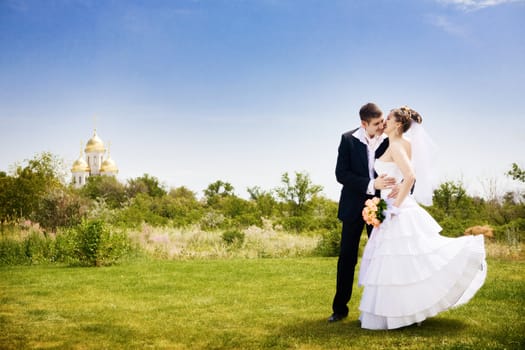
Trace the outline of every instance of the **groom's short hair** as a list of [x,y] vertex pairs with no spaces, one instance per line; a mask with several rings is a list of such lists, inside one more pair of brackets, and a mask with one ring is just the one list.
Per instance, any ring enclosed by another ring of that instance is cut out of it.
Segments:
[[380,117],[382,116],[382,112],[378,106],[376,104],[372,103],[368,103],[364,105],[360,109],[359,113],[360,115],[360,119],[363,121],[370,122],[371,119]]

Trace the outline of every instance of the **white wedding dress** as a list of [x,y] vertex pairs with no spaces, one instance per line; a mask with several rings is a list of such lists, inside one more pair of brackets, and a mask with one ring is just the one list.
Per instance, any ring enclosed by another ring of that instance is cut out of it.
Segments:
[[[373,230],[364,250],[359,275],[358,282],[364,289],[359,309],[362,329],[394,329],[421,322],[425,319],[447,309],[461,305],[469,301],[483,284],[486,276],[487,269],[485,258],[484,239],[482,235],[453,238],[438,235],[442,228],[409,194],[399,208],[399,213]],[[378,160],[374,164],[378,174],[386,174],[396,178],[398,184],[402,179],[401,172],[395,163]],[[385,199],[389,191],[382,191],[381,196]]]

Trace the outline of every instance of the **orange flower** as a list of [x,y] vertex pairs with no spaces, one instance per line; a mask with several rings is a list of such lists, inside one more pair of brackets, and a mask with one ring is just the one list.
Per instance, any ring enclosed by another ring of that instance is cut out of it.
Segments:
[[362,216],[367,225],[372,225],[377,228],[385,218],[383,211],[387,208],[387,204],[384,200],[377,197],[373,197],[372,199],[367,199],[365,202],[365,206],[362,211]]

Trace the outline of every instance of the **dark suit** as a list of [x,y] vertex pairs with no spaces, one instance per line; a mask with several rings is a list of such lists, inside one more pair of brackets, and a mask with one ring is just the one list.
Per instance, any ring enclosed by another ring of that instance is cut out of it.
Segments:
[[[368,155],[367,146],[358,139],[351,135],[357,131],[357,128],[342,135],[338,151],[336,170],[337,181],[343,185],[339,202],[338,217],[342,222],[341,246],[337,269],[337,285],[332,307],[334,313],[345,316],[349,313],[347,304],[351,298],[355,267],[357,263],[360,237],[365,224],[361,214],[366,199],[373,197],[366,193],[370,180],[368,164]],[[375,158],[379,158],[385,151],[388,146],[388,138],[379,145],[375,153]],[[373,226],[367,225],[367,233],[369,236]],[[375,195],[379,195],[378,190]]]

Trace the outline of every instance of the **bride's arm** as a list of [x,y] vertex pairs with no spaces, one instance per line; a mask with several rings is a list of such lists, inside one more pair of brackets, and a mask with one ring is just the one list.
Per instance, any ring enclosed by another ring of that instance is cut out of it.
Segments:
[[394,145],[390,145],[392,148],[392,152],[391,154],[394,161],[401,171],[403,176],[403,181],[400,185],[398,194],[394,202],[394,206],[399,207],[409,193],[415,181],[415,176],[410,160],[408,156],[407,151],[401,144],[396,144]]

